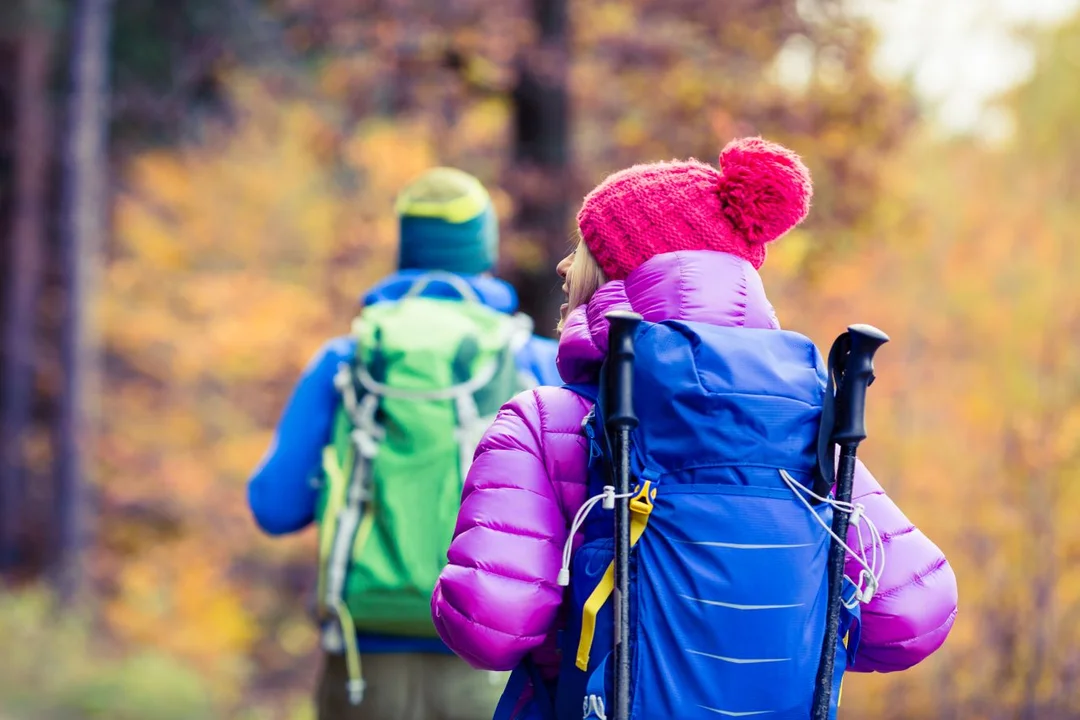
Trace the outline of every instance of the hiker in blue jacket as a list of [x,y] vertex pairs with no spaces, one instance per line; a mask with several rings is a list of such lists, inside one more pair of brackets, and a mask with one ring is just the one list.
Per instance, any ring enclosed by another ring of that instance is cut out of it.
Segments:
[[[518,300],[513,286],[490,275],[498,253],[498,225],[488,192],[476,178],[455,168],[435,168],[420,176],[401,192],[396,203],[400,236],[398,271],[374,285],[360,300],[364,308],[403,297],[419,277],[430,271],[451,273],[469,286],[483,305],[506,314],[516,313]],[[499,678],[473,669],[457,657],[437,638],[398,637],[358,633],[357,644],[364,657],[364,702],[348,702],[346,659],[339,648],[327,648],[317,704],[319,720],[429,718],[489,718],[503,686]],[[248,501],[257,525],[270,536],[299,532],[317,520],[324,447],[332,442],[333,421],[342,399],[334,380],[341,364],[351,362],[357,349],[355,336],[345,335],[328,340],[307,365],[286,405],[269,448],[248,482]],[[561,384],[555,362],[557,342],[533,334],[515,355],[516,367],[526,385]],[[420,292],[421,296],[458,299],[454,283],[435,279]]]

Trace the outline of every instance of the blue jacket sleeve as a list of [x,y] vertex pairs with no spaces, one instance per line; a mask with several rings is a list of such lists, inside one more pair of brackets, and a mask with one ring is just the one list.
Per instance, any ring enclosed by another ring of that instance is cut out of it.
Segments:
[[320,468],[322,449],[330,441],[331,427],[337,400],[333,379],[339,363],[351,358],[356,344],[349,337],[342,337],[327,342],[308,364],[285,408],[270,446],[248,483],[248,502],[255,520],[262,530],[272,536],[300,531],[313,521],[317,495],[312,479]]
[[557,368],[556,361],[558,346],[557,341],[539,336],[533,336],[528,343],[519,353],[517,360],[519,369],[531,373],[541,386],[547,385],[558,386],[563,384]]

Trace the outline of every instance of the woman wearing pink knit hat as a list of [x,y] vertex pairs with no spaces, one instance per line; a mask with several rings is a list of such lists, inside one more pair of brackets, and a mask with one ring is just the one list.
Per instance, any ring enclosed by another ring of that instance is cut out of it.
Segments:
[[[521,394],[506,405],[480,444],[464,488],[456,532],[432,600],[433,620],[447,645],[476,668],[516,670],[496,719],[583,717],[603,717],[608,682],[592,687],[611,616],[600,576],[610,557],[611,513],[598,506],[606,481],[595,474],[596,427],[588,422],[594,403],[582,387],[595,386],[607,348],[609,311],[620,309],[639,313],[656,338],[660,365],[676,390],[658,386],[636,395],[651,410],[640,417],[645,447],[635,457],[635,476],[648,482],[636,499],[646,518],[633,570],[649,588],[632,590],[631,618],[639,629],[631,644],[635,680],[630,718],[707,718],[766,714],[771,720],[808,719],[824,622],[822,562],[830,531],[808,499],[809,475],[825,383],[820,357],[800,336],[782,331],[757,271],[766,259],[766,246],[804,220],[812,194],[809,172],[795,153],[759,138],[735,140],[722,151],[718,168],[695,160],[638,165],[611,175],[586,197],[577,218],[582,241],[556,268],[567,296],[560,321],[558,369],[567,386],[541,388]],[[925,659],[945,642],[957,612],[956,578],[940,550],[907,519],[861,462],[855,474],[851,531],[846,539],[849,618],[845,669],[862,672],[903,670]],[[665,502],[699,492],[738,496],[733,514],[746,523],[724,523],[718,515],[706,533],[691,533],[693,504],[679,511],[687,524],[664,525]],[[663,451],[685,441],[706,443],[682,460]],[[699,422],[676,429],[661,426],[707,408]],[[756,545],[736,538],[757,531]]]

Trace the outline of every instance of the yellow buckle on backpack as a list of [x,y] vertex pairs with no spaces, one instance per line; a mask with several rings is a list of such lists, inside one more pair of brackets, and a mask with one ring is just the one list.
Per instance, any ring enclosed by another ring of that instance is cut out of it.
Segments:
[[[612,559],[599,583],[584,603],[582,615],[582,628],[576,658],[576,666],[583,671],[588,669],[589,658],[595,631],[596,618],[599,611],[613,593],[615,584],[614,573],[614,561]],[[634,546],[643,534],[647,525],[649,516],[654,508],[653,502],[657,492],[651,485],[651,481],[645,480],[635,496],[629,500],[630,522],[630,547]]]

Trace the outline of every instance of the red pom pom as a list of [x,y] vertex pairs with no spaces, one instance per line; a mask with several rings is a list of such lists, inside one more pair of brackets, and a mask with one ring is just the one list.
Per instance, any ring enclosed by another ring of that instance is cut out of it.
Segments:
[[717,189],[725,216],[750,244],[759,245],[776,240],[794,227],[806,217],[809,211],[812,188],[809,170],[795,153],[779,145],[757,138],[743,138],[730,142],[720,154],[720,168],[723,176]]

